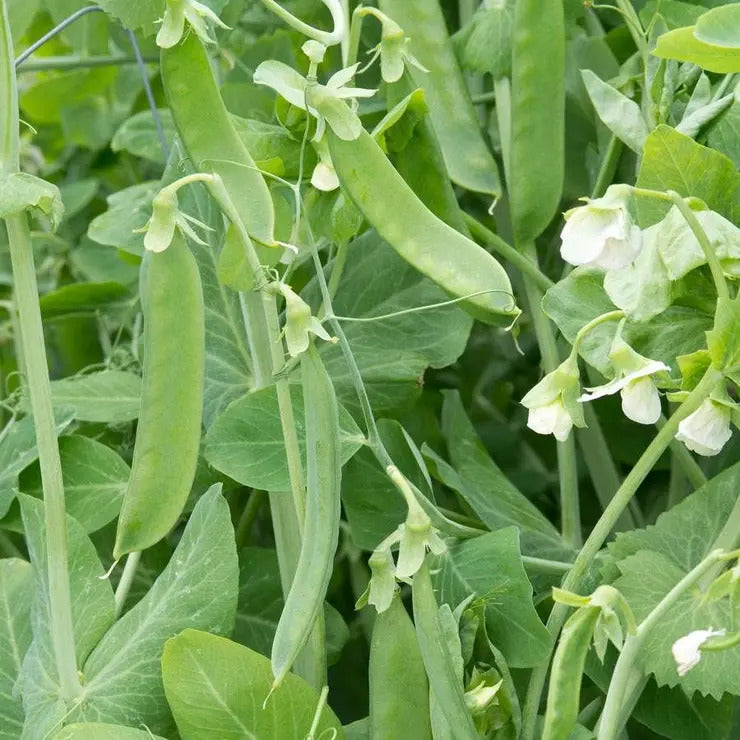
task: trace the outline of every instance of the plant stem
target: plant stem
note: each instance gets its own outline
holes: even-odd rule
[[[264,501],[264,491],[253,490],[249,495],[237,525],[235,535],[237,550],[241,549],[258,515]]]
[[[691,229],[702,249],[710,269],[718,297],[729,300],[730,296],[728,287],[718,258],[706,233],[693,212],[684,198],[674,191],[667,191],[667,194],[673,203],[679,210]]]
[[[560,484],[560,502],[562,535],[565,542],[575,549],[579,548],[582,542],[578,492],[578,481],[574,435],[570,435],[564,442],[557,442],[558,469]],[[561,363],[556,343],[555,334],[549,319],[541,308],[542,294],[539,288],[526,274],[524,278],[525,291],[544,368],[547,373],[553,372]],[[536,265],[536,251],[534,243],[523,245],[522,254]]]
[[[677,432],[679,423],[697,409],[723,377],[721,372],[710,367],[699,383],[661,429],[632,469],[598,521],[580,551],[571,570],[565,578],[562,589],[578,592],[590,566],[625,508]],[[533,740],[536,727],[536,720],[541,696],[549,666],[545,663],[533,669],[523,710],[523,740]],[[552,610],[547,623],[548,629],[553,638],[557,637],[568,613],[568,606],[556,603]]]
[[[612,135],[610,139],[599,169],[590,197],[594,199],[601,197],[605,192],[612,181],[614,175],[623,149],[623,143],[616,136]]]
[[[714,550],[672,588],[670,592],[662,599],[639,626],[635,634],[627,637],[616,664],[609,687],[606,700],[599,724],[598,740],[612,740],[617,737],[625,718],[621,710],[625,698],[634,692],[629,690],[631,683],[642,677],[642,673],[635,665],[635,661],[649,633],[683,594],[701,578],[704,573],[721,560],[723,550]]]
[[[555,284],[538,268],[534,262],[510,245],[499,236],[485,226],[473,216],[463,212],[463,217],[472,234],[478,241],[491,248],[494,252],[517,268],[535,284],[540,291],[545,292]]]
[[[568,562],[556,561],[534,557],[521,555],[522,563],[527,571],[538,573],[543,573],[564,574],[570,571],[573,564]]]
[[[702,469],[688,450],[680,441],[674,439],[671,443],[671,450],[677,462],[693,487],[697,489],[706,484],[707,478]],[[662,414],[656,425],[658,429],[662,429],[666,422],[666,417]]]
[[[62,699],[73,701],[82,691],[77,670],[68,564],[67,528],[63,481],[52,401],[39,298],[29,226],[26,214],[20,213],[5,218],[12,267],[16,302],[22,339],[23,359],[36,436],[44,497],[44,510],[51,638]],[[18,97],[6,0],[0,0],[0,172],[4,177],[19,170],[18,119]]]
[[[115,615],[116,619],[120,617],[137,569],[141,556],[141,551],[134,551],[129,554],[126,561],[122,575],[115,592]]]
[[[18,65],[18,73],[42,71],[70,70],[110,66],[137,65],[137,58],[133,55],[116,55],[114,56],[90,56],[86,57],[74,56],[63,56],[41,57],[37,59],[30,59]],[[154,64],[158,62],[158,57],[146,57],[142,59],[146,63]]]

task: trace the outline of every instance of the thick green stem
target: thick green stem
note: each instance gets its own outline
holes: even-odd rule
[[[491,249],[498,255],[518,269],[522,274],[527,276],[543,293],[555,284],[543,273],[539,269],[535,263],[513,247],[471,215],[463,212],[463,217],[474,238]]]
[[[570,435],[564,442],[557,442],[558,469],[560,484],[561,529],[564,540],[572,547],[578,549],[582,543],[581,534],[575,440],[574,435]],[[552,372],[561,364],[554,331],[549,319],[541,308],[542,294],[539,288],[526,274],[524,280],[526,294],[542,359],[543,367],[547,373]],[[522,253],[536,266],[537,258],[534,244],[523,245]]]
[[[73,701],[82,691],[77,670],[68,565],[67,527],[63,481],[52,401],[31,238],[26,213],[19,213],[5,219],[14,281],[14,289],[21,333],[26,382],[35,428],[44,497],[44,507],[49,605],[53,649],[62,697],[67,701]],[[6,176],[19,170],[18,120],[18,103],[12,44],[6,2],[2,0],[0,20],[0,174]]]
[[[696,410],[722,379],[722,373],[710,367],[699,383],[661,429],[627,476],[612,500],[596,524],[580,551],[571,570],[564,580],[563,589],[578,593],[591,564],[603,545],[623,511],[677,432],[679,423]],[[542,692],[548,670],[548,663],[534,669],[531,675],[523,711],[523,740],[533,740],[536,727],[536,720]],[[548,630],[555,639],[559,633],[568,613],[568,606],[555,603],[547,623]]]
[[[63,56],[31,58],[21,64],[18,69],[19,73],[46,71],[69,70],[115,66],[133,65],[137,64],[137,58],[133,55],[117,55],[115,56]],[[158,57],[145,57],[143,61],[147,63],[155,64],[159,61]]]
[[[714,550],[691,571],[679,581],[669,593],[664,597],[639,626],[636,633],[627,637],[613,672],[599,726],[598,740],[615,740],[625,720],[622,710],[625,698],[634,692],[629,690],[632,684],[642,678],[642,671],[634,664],[646,638],[650,632],[685,592],[722,558],[722,550]]]
[[[129,554],[126,561],[122,575],[115,592],[115,614],[116,618],[120,617],[131,586],[133,582],[141,556],[141,551],[136,551]]]

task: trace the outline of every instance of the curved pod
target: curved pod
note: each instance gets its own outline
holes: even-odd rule
[[[141,282],[141,298],[144,317],[144,350],[141,404],[130,477],[118,523],[114,553],[116,560],[126,553],[146,549],[162,539],[174,526],[182,512],[191,489],[197,464],[201,433],[205,353],[204,307],[200,277],[195,259],[182,236],[177,232],[170,246],[163,253],[146,253]]]

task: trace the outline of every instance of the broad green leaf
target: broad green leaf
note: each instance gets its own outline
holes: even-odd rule
[[[580,72],[589,96],[598,116],[607,127],[613,133],[637,154],[641,154],[644,142],[649,133],[638,104],[601,79],[590,70],[585,69]]]
[[[740,188],[740,177],[731,161],[718,152],[703,146],[665,125],[659,125],[645,140],[644,153],[636,186],[659,190],[673,190],[685,197],[693,196],[702,200],[709,208],[736,222]],[[637,203],[640,225],[644,228],[661,220],[671,206],[653,198],[638,198]]]
[[[63,219],[64,207],[60,192],[57,186],[28,173],[20,172],[0,176],[0,218],[5,218],[25,211],[29,209],[35,209],[49,218],[53,231]]]
[[[403,498],[367,447],[363,447],[347,464],[342,474],[342,499],[354,544],[361,549],[372,550],[401,523],[405,520],[408,508]],[[405,438],[400,424],[394,420],[379,419],[377,425],[383,443],[394,462],[405,476],[421,491],[431,498],[432,494]]]
[[[188,629],[166,643],[162,661],[162,670],[167,698],[183,740],[211,740],[215,737],[263,740],[293,738],[303,738],[311,727],[319,699],[317,692],[298,676],[289,672],[282,687],[270,694],[273,678],[269,659],[245,647],[226,639],[192,629]],[[336,738],[343,738],[341,724],[329,707],[325,707],[315,729],[315,737],[330,737],[333,729]],[[263,708],[269,693],[269,700]]]
[[[713,120],[732,105],[734,98],[734,94],[730,93],[703,106],[688,115],[685,114],[681,121],[676,128],[677,131],[690,137],[695,138],[701,129]]]
[[[344,322],[343,327],[361,372],[376,415],[387,415],[407,405],[418,397],[424,372],[428,367],[444,367],[454,362],[463,352],[473,321],[455,305],[369,322]],[[364,319],[449,300],[449,296],[408,264],[371,230],[348,245],[349,254],[333,306],[337,315]],[[323,360],[335,384],[339,400],[358,417],[359,411],[355,391],[340,347],[326,344],[320,349]],[[321,303],[313,280],[302,295],[314,307]]]
[[[53,736],[53,740],[165,740],[161,736],[153,734],[146,730],[105,723],[90,722],[92,723],[76,723],[65,727]]]
[[[516,527],[508,527],[463,542],[451,548],[448,553],[436,558],[436,565],[439,570],[434,582],[442,600],[454,608],[472,593],[485,605],[487,631],[492,643],[501,651],[509,666],[518,668],[535,666],[548,658],[552,639],[535,611],[532,599],[532,589],[523,567],[519,550],[519,535]]]
[[[165,164],[162,146],[151,110],[144,110],[136,113],[122,123],[113,136],[110,143],[111,149],[115,152],[125,151],[135,156],[160,164]],[[167,143],[171,143],[175,135],[175,129],[171,114],[168,109],[158,109],[158,114]]]
[[[269,658],[276,627],[284,605],[276,550],[263,548],[247,547],[240,552],[240,573],[239,596],[233,639]],[[326,634],[327,661],[330,666],[338,660],[342,650],[349,637],[348,628],[338,611],[328,603],[324,603],[324,619]]]
[[[96,531],[114,519],[118,514],[127,485],[130,469],[124,460],[112,449],[94,439],[73,435],[60,438],[59,443],[63,475],[66,511],[89,533]],[[21,475],[20,487],[23,493],[42,499],[43,494],[39,464],[35,463]]]
[[[54,656],[51,632],[47,561],[43,503],[38,499],[20,494],[20,499],[27,544],[36,576],[32,618],[33,640],[24,660],[20,679],[25,713],[24,737],[40,738],[61,726],[69,710],[63,698]],[[69,575],[77,665],[82,665],[114,621],[114,598],[110,581],[102,578],[104,571],[93,544],[76,521],[68,515],[67,523]]]
[[[56,409],[68,408],[72,410],[76,419],[80,421],[114,424],[121,424],[137,419],[139,412],[141,385],[141,376],[131,372],[112,370],[105,370],[99,372],[51,381],[52,399]],[[24,399],[24,407],[28,408],[29,402]]]
[[[216,419],[206,435],[205,444],[205,457],[212,466],[244,485],[263,490],[290,490],[290,484],[283,433],[277,397],[276,387],[272,385],[253,392],[233,403]],[[363,436],[353,419],[346,410],[340,409],[340,424],[342,447],[342,461],[346,462],[363,445]],[[291,396],[299,442],[305,458],[305,421],[301,388],[297,386],[291,386]]]
[[[601,271],[586,267],[578,267],[548,290],[542,301],[542,309],[554,322],[567,340],[572,343],[581,328],[598,316],[617,309],[603,288],[604,275]],[[579,352],[584,359],[603,374],[610,373],[609,349],[617,327],[616,323],[609,322],[599,325],[585,335],[579,347]]]
[[[145,597],[111,627],[85,661],[82,670],[86,692],[86,702],[70,711],[67,722],[95,721],[124,724],[137,727],[144,723],[153,733],[169,734],[172,724],[164,693],[160,669],[160,659],[165,641],[185,628],[202,628],[217,634],[229,634],[233,628],[238,592],[238,564],[228,506],[221,494],[220,485],[214,485],[198,500],[179,543],[169,563]]]
[[[474,498],[467,500],[482,521],[492,530],[511,525],[519,527],[523,534],[530,531],[540,533],[562,545],[561,539],[556,529],[542,513],[509,481],[488,454],[467,415],[457,391],[443,391],[442,428],[452,464],[462,478],[467,479],[475,492]]]
[[[143,228],[152,214],[152,199],[160,188],[159,182],[144,182],[129,187],[112,194],[107,198],[108,210],[93,219],[89,224],[87,234],[90,239],[104,245],[115,247],[131,254],[139,256],[143,255],[143,234],[134,231]]]
[[[90,177],[72,182],[61,184],[59,188],[64,206],[64,220],[67,221],[73,216],[80,212],[90,203],[97,193],[100,183],[97,178]]]
[[[133,299],[129,288],[116,282],[92,283],[78,282],[63,286],[42,296],[39,302],[43,319],[74,315],[85,315],[94,314],[107,308],[114,309],[125,307],[131,304]]]
[[[614,584],[626,597],[638,621],[644,618],[678,581],[707,555],[724,526],[735,503],[740,485],[740,463],[726,470],[672,509],[660,516],[655,525],[646,529],[620,533],[608,549],[616,559],[621,576]],[[670,647],[676,639],[696,629],[730,627],[729,605],[726,599],[704,604],[702,591],[696,589],[683,595],[649,635],[640,657],[644,670],[654,675],[658,685],[681,686],[690,694],[694,691],[719,699],[724,691],[740,694],[740,648],[720,652],[704,653],[701,662],[679,680]]]
[[[18,476],[21,471],[37,459],[38,455],[33,418],[29,415],[19,420],[11,420],[3,431],[0,441],[0,518],[6,515],[15,495],[18,483]],[[74,415],[67,409],[59,411],[56,415],[56,425],[58,435],[72,422]]]
[[[740,99],[736,101],[717,119],[708,131],[707,140],[708,145],[725,155],[733,162],[736,168],[740,170]]]
[[[640,11],[639,15],[644,27],[648,27],[656,12],[658,11],[670,30],[695,24],[697,19],[707,10],[701,4],[692,2],[685,2],[678,0],[648,0]]]
[[[740,49],[740,3],[731,3],[722,7],[714,8],[705,13],[697,20],[694,35],[699,41],[731,49]],[[739,65],[735,71],[740,71]]]
[[[505,0],[501,2],[483,2],[470,20],[453,38],[464,68],[480,73],[489,73],[496,79],[511,75],[511,34],[515,0]]]
[[[165,4],[164,0],[138,0],[132,3],[127,0],[99,0],[99,5],[125,27],[132,30],[143,29],[150,33],[153,31],[156,22],[161,19],[164,13]]]
[[[695,32],[696,27],[691,26],[673,30],[659,37],[655,48],[652,53],[657,56],[670,59],[697,64],[707,71],[722,73],[732,73],[740,71],[740,47],[734,47],[720,46],[704,42],[696,37]]]
[[[32,566],[27,562],[19,559],[1,559],[0,564],[0,740],[15,740],[20,736],[23,724],[23,709],[20,696],[16,695],[14,690],[24,656],[31,642],[30,613],[34,590]]]

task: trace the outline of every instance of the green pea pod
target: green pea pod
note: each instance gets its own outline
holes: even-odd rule
[[[561,197],[564,173],[565,46],[563,0],[517,0],[514,15],[512,60],[512,96],[509,189],[513,230],[518,244],[529,242],[542,233],[556,213]]]
[[[461,233],[468,234],[468,230],[461,212],[428,111],[425,99],[416,103],[412,98],[412,104],[416,107],[408,113],[419,117],[403,147],[389,153],[393,164],[411,188],[434,214]],[[387,86],[386,95],[389,109],[400,102],[406,96],[423,95],[423,90],[414,93],[415,88],[408,70],[396,84]]]
[[[578,609],[567,621],[562,631],[554,657],[552,665],[543,735],[543,740],[567,740],[575,726],[579,708],[581,681],[587,655],[596,622],[601,610],[592,606]]]
[[[377,615],[373,628],[370,650],[369,676],[370,716],[370,740],[384,740],[395,737],[411,740],[431,740],[431,734],[428,682],[414,627],[399,596],[395,595],[388,610]]]
[[[341,464],[338,407],[334,388],[316,348],[312,344],[301,357],[301,367],[306,425],[306,507],[301,548],[296,571],[279,620],[272,647],[271,658],[275,686],[279,685],[292,666],[311,633],[314,624],[322,609],[333,567],[334,556],[338,541],[340,510]]]
[[[341,185],[368,221],[399,255],[453,296],[458,298],[485,291],[460,303],[461,307],[477,319],[496,326],[509,325],[520,311],[515,305],[508,276],[501,265],[485,250],[435,216],[414,193],[391,164],[373,138],[364,130],[355,141],[343,141],[327,128],[331,157]]]
[[[170,246],[162,253],[146,253],[141,282],[141,300],[144,317],[144,347],[141,403],[130,476],[117,527],[114,558],[152,546],[168,533],[176,523],[185,505],[194,479],[201,436],[205,351],[204,308],[200,276],[195,259],[182,236],[177,232]]]
[[[196,170],[220,175],[226,190],[230,194],[242,221],[248,232],[259,244],[275,246],[274,231],[274,207],[270,192],[251,155],[242,142],[223,103],[206,51],[195,33],[189,33],[182,42],[161,52],[161,76],[171,112],[179,135]]]
[[[450,727],[455,729],[455,737],[461,740],[479,737],[471,716],[465,702],[464,693],[442,631],[438,615],[438,607],[426,561],[413,578],[413,612],[418,642],[431,688]]]
[[[417,84],[424,89],[432,120],[451,179],[465,189],[488,194],[497,199],[501,194],[501,185],[496,163],[483,138],[473,105],[449,37],[439,0],[379,0],[380,9],[398,23],[411,39],[411,52],[429,72],[413,69],[412,74]]]

